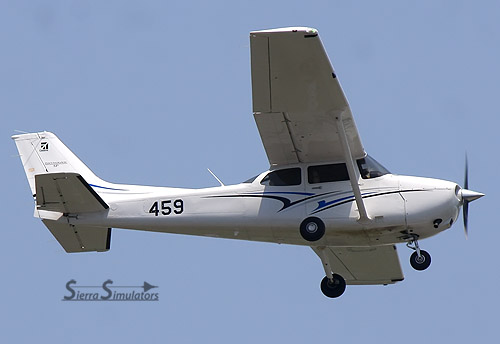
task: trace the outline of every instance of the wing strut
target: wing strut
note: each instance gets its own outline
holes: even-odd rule
[[[337,127],[342,148],[345,159],[349,177],[358,209],[359,213],[359,217],[358,221],[361,223],[369,223],[371,220],[367,213],[367,211],[363,201],[360,189],[358,182],[359,176],[355,167],[355,162],[352,156],[348,141],[343,122],[341,114],[340,116],[336,116]]]

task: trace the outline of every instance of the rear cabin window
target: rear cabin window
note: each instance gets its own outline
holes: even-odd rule
[[[348,170],[345,163],[340,163],[336,164],[331,164],[312,166],[308,166],[308,180],[309,184],[343,181],[349,180]]]
[[[301,168],[290,168],[288,169],[278,170],[271,172],[264,177],[261,182],[262,185],[271,186],[286,186],[301,185]]]

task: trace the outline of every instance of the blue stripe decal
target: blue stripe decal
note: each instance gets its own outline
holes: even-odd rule
[[[336,203],[339,202],[349,199],[352,199],[353,197],[354,196],[349,196],[347,197],[346,197],[338,199],[328,202],[327,202],[324,200],[319,201],[318,204],[317,208],[312,211],[314,211]]]
[[[291,194],[300,195],[311,196],[315,195],[314,193],[296,192],[275,192],[268,191],[264,192],[259,192],[255,194]]]
[[[120,191],[127,191],[129,190],[122,189],[118,189],[105,187],[92,184],[88,184],[93,187],[109,190]]]
[[[312,211],[316,211],[327,206],[340,202],[350,199],[355,199],[354,195],[350,195],[352,196],[349,196],[331,201],[328,202],[324,200],[319,201],[318,204],[317,208]],[[374,194],[374,192],[369,192],[367,193],[363,193],[362,196],[371,195],[369,194]]]

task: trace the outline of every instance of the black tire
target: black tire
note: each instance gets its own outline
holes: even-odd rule
[[[343,277],[337,274],[333,274],[333,282],[332,282],[325,276],[321,282],[321,289],[324,295],[330,298],[336,298],[341,296],[345,291],[346,287],[346,283]]]
[[[421,257],[419,258],[416,251],[411,255],[410,259],[410,263],[411,265],[415,270],[422,271],[426,269],[430,266],[431,262],[431,257],[429,253],[421,249],[420,254],[421,252]]]
[[[300,229],[300,233],[303,238],[308,241],[313,242],[318,240],[322,238],[325,233],[325,226],[322,220],[318,218],[314,217],[310,217],[301,222]]]

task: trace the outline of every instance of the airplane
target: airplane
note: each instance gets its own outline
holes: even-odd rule
[[[215,187],[192,189],[116,184],[100,179],[50,131],[13,135],[35,202],[34,216],[42,221],[67,253],[110,250],[111,228],[117,228],[307,246],[317,254],[326,273],[319,286],[326,297],[337,298],[343,294],[347,285],[382,285],[393,284],[404,279],[395,244],[404,243],[413,251],[410,257],[411,266],[417,270],[425,270],[431,264],[431,255],[420,248],[419,241],[450,228],[456,221],[462,206],[466,236],[469,203],[485,195],[468,189],[467,159],[464,187],[450,181],[393,174],[365,152],[347,100],[316,29],[304,27],[291,27],[250,32],[253,113],[270,165],[270,169],[238,185],[222,185]]]

